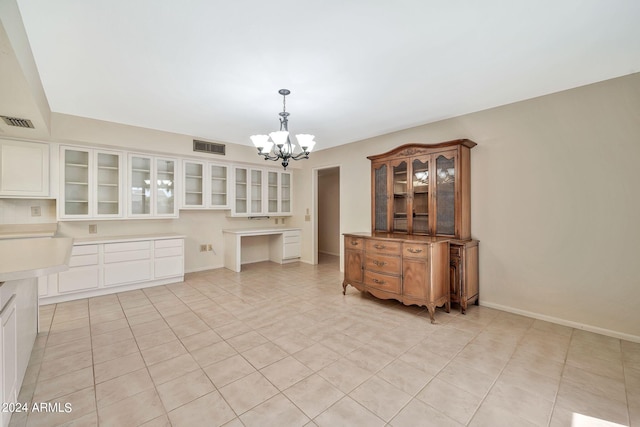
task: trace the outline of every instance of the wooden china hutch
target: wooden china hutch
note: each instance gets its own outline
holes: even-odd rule
[[[471,238],[470,197],[470,150],[477,144],[467,138],[435,144],[406,144],[383,154],[368,157],[371,161],[372,199],[371,219],[372,233],[344,233],[344,272],[343,295],[349,285],[383,299],[396,299],[408,305],[427,306],[433,324],[435,308],[444,306],[449,311],[451,302],[458,303],[463,315],[469,303],[477,303],[479,290],[478,281],[478,241]]]

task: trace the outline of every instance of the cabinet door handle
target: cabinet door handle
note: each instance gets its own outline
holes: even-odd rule
[[[385,265],[388,263],[383,261],[374,260],[373,262],[375,265],[380,267]]]
[[[384,245],[376,244],[375,243],[374,248],[379,249],[383,249],[387,246]]]
[[[377,284],[381,284],[381,285],[386,283],[387,282],[383,280],[379,280],[375,278],[374,277],[373,282]]]
[[[418,249],[408,248],[407,251],[413,254],[421,253],[422,251],[422,249]]]
[[[358,241],[354,240],[352,240],[351,243],[351,245],[356,246],[358,245]]]

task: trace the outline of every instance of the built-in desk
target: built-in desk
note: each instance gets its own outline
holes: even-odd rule
[[[223,230],[224,242],[224,267],[239,273],[241,271],[242,257],[242,239],[257,236],[270,236],[268,248],[269,255],[268,259],[273,262],[281,263],[282,264],[299,260],[301,251],[300,240],[300,228],[292,228],[275,227],[271,228],[249,229],[233,229]]]

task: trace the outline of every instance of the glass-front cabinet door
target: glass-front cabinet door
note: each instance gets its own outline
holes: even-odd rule
[[[292,210],[291,189],[291,185],[292,181],[290,172],[279,172],[280,180],[280,201],[279,205],[280,207],[279,211],[283,214],[290,214]]]
[[[245,215],[248,213],[248,168],[238,167],[234,167],[234,201],[233,212],[234,214]]]
[[[456,210],[456,157],[455,152],[447,152],[449,153],[434,154],[432,157],[435,164],[435,188],[436,222],[434,227],[436,235],[456,236],[455,226],[456,222],[455,214]]]
[[[408,232],[409,228],[408,213],[409,207],[409,194],[407,162],[404,160],[391,164],[392,176],[393,202],[393,223],[392,228],[394,232]]]
[[[263,171],[256,169],[250,169],[250,214],[263,214]]]
[[[95,151],[95,187],[95,199],[94,216],[101,217],[118,217],[122,216],[122,155],[118,153]]]
[[[209,165],[210,179],[210,187],[209,191],[210,197],[209,202],[209,206],[213,208],[226,208],[229,206],[228,199],[228,167],[224,165],[211,164]]]
[[[129,212],[130,216],[150,216],[152,207],[151,201],[152,195],[152,159],[149,157],[145,157],[137,155],[132,155],[129,158]]]
[[[63,166],[63,202],[60,216],[67,218],[77,218],[88,217],[90,214],[90,169],[91,156],[89,150],[83,150],[68,148],[62,148]]]
[[[155,178],[154,182],[155,186],[155,216],[176,216],[177,212],[177,208],[175,194],[176,160],[169,159],[155,158]]]
[[[205,185],[205,167],[203,162],[187,161],[183,161],[183,168],[184,177],[183,186],[183,193],[182,206],[185,208],[205,208],[205,193],[204,189]]]
[[[270,214],[277,214],[279,211],[278,200],[279,202],[279,173],[276,171],[267,171],[267,212]]]

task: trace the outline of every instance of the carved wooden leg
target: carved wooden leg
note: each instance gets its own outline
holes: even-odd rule
[[[344,280],[342,285],[343,287],[343,295],[346,295],[346,290],[347,282],[345,281]]]
[[[428,305],[427,307],[429,312],[431,323],[433,324],[437,323],[435,321],[435,305]]]
[[[451,305],[450,300],[448,300],[445,305],[445,309],[447,313],[451,313],[450,312]]]

